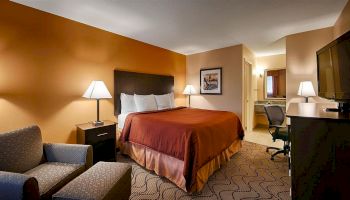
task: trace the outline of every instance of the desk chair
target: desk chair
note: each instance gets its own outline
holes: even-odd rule
[[[278,148],[274,147],[267,147],[266,152],[269,152],[270,149],[278,150],[278,151],[271,155],[271,160],[274,160],[274,157],[278,154],[282,153],[286,156],[289,151],[290,147],[289,146],[289,131],[287,127],[282,125],[284,121],[285,117],[285,115],[281,107],[277,105],[265,105],[264,108],[266,114],[269,122],[269,129],[268,127],[269,132],[272,136],[272,138],[274,142],[278,139],[283,140],[284,144],[283,149]]]

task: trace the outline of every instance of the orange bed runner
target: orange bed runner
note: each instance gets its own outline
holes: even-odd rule
[[[142,112],[129,114],[126,119],[122,133],[120,138],[121,142],[129,142],[143,145],[160,152],[184,161],[184,176],[186,180],[186,188],[189,190],[195,182],[197,171],[204,165],[230,146],[232,143],[238,139],[242,140],[244,136],[244,132],[239,118],[232,112],[197,109],[180,107],[178,108],[160,111]]]

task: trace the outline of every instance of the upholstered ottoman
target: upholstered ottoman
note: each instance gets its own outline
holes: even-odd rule
[[[131,191],[131,166],[127,164],[123,163],[111,162],[98,162],[93,166],[85,172],[70,182],[59,191],[53,195],[53,200],[76,200],[80,199],[101,200],[105,200],[109,199],[118,200],[118,199],[125,200],[129,199]]]

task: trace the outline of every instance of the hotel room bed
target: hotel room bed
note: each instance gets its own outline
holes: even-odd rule
[[[233,112],[207,110],[179,107],[172,109],[122,114],[118,116],[118,145],[123,153],[128,155],[139,164],[144,167],[155,172],[159,175],[167,178],[183,190],[190,192],[196,192],[201,190],[210,176],[223,164],[229,161],[230,157],[239,151],[244,134],[241,123],[238,117]],[[119,90],[114,94],[119,94],[124,91]],[[127,78],[130,79],[130,73]]]

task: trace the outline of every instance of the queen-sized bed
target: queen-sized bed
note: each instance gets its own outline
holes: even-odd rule
[[[148,169],[154,171],[159,175],[167,178],[185,191],[194,192],[201,190],[211,174],[215,172],[223,164],[229,160],[232,155],[239,151],[244,134],[239,118],[233,112],[207,110],[180,107],[154,111],[123,113],[118,117],[118,144],[122,152],[128,155],[139,164]],[[115,95],[116,107],[116,113],[120,113],[120,93],[155,94],[164,94],[172,92],[173,84],[173,77],[157,75],[152,75],[128,72],[115,71]],[[163,82],[161,85],[157,84],[154,87],[150,86],[154,80]],[[120,86],[122,85],[127,85],[127,89]],[[163,77],[165,81],[161,81]]]

